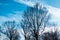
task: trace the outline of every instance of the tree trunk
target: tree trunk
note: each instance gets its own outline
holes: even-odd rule
[[[38,31],[34,30],[34,35],[36,36],[34,36],[36,40],[38,40]]]
[[[38,34],[35,34],[35,36],[36,40],[38,40]]]
[[[11,35],[10,40],[13,40],[12,36]]]

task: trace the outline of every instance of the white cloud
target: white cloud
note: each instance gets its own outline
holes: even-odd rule
[[[19,3],[21,3],[29,6],[32,7],[37,3],[43,4],[47,4],[48,3],[44,2],[44,0],[13,0]]]
[[[46,6],[48,8],[48,11],[50,12],[51,15],[51,19],[49,20],[50,21],[50,23],[53,23],[53,22],[57,24],[60,25],[60,9],[59,8],[55,8],[55,7],[48,5],[45,3],[45,5],[44,6]],[[29,6],[34,6],[36,4],[36,0],[14,0],[20,3],[23,3]],[[42,1],[42,0],[39,0],[39,1]],[[37,1],[38,1],[38,0]]]
[[[59,25],[60,25],[60,9],[58,8],[53,7],[53,6],[48,5],[45,7],[47,7],[49,12],[51,15],[51,19],[49,21],[51,24],[53,22]],[[21,16],[22,12],[16,11],[12,11],[17,14],[9,14],[8,17],[2,16],[0,16],[0,23],[1,23],[7,20],[16,20],[18,22],[23,18]],[[22,1],[23,0],[21,0],[21,1]],[[28,3],[27,2],[27,4],[28,4]]]
[[[36,4],[35,3],[30,1],[22,0],[14,0],[14,1],[25,4],[29,6],[34,7],[32,6]]]
[[[53,22],[57,24],[58,25],[60,25],[60,9],[58,8],[53,7],[51,6],[47,6],[50,14],[51,14],[51,17],[50,22]]]
[[[47,7],[52,17],[51,16],[50,22],[53,22],[58,24],[59,26],[60,24],[60,9],[58,8],[53,7],[48,5]],[[8,17],[4,16],[0,16],[0,23],[1,23],[8,20],[14,20],[18,22],[22,19],[21,14],[20,13],[22,12],[16,11],[13,12],[17,14],[9,14]],[[20,2],[30,6],[33,6],[34,4],[35,3],[27,2],[26,0],[26,2],[22,0],[17,1]],[[54,32],[54,27],[49,28],[51,27],[47,28],[46,28],[45,32],[53,30]],[[60,27],[57,27],[58,31],[60,28]],[[22,35],[21,34],[21,36],[22,36]],[[23,39],[23,38],[22,37],[22,39]]]
[[[49,12],[50,12],[51,15],[51,19],[49,20],[51,22],[57,23],[58,25],[60,25],[60,9],[59,8],[55,8],[56,7],[50,6],[50,5],[46,5],[46,7],[47,7]],[[14,11],[14,13],[17,13],[15,15],[13,14],[9,14],[8,17],[1,16],[0,18],[2,23],[2,22],[3,19],[5,21],[5,20],[15,20],[18,21],[23,18],[20,16],[20,12],[19,11]],[[31,1],[31,0],[28,1],[27,0],[13,0],[20,3],[23,3],[30,6],[34,6],[35,5],[35,2],[34,2],[35,0],[34,1]],[[8,18],[9,17],[9,18]],[[6,18],[6,19],[5,19]]]

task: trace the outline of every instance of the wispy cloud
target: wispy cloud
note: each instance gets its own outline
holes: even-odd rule
[[[25,4],[29,6],[31,6],[35,5],[35,2],[33,2],[25,0],[13,0],[19,3],[21,3]]]
[[[45,7],[47,7],[49,12],[51,15],[51,19],[48,21],[56,23],[59,25],[60,25],[60,9],[58,8],[53,7],[53,6],[48,5]],[[17,14],[12,14],[12,13],[7,16],[9,17],[1,16],[0,17],[1,22],[7,20],[14,20],[18,21],[22,19],[21,14],[20,13],[22,12],[16,11],[13,12]],[[14,0],[14,1],[25,4],[25,5],[34,6],[35,5],[35,1],[34,3],[35,0],[33,1],[31,0],[27,1],[29,0]]]
[[[47,6],[48,10],[51,15],[51,19],[49,21],[53,23],[57,23],[55,24],[60,25],[60,9],[52,6]]]
[[[13,0],[19,3],[22,3],[32,7],[37,3],[44,4],[45,4],[47,3],[42,0]]]

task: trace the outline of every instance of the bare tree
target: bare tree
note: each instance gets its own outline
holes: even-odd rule
[[[56,31],[54,32],[50,31],[52,32],[47,32],[43,34],[43,40],[58,40],[58,32]]]
[[[24,31],[25,40],[30,40],[32,37],[32,40],[38,40],[39,34],[40,27],[41,29],[42,27],[43,31],[46,26],[49,18],[48,13],[48,11],[46,7],[42,7],[40,4],[40,7],[37,3],[34,7],[29,7],[28,6],[27,11],[25,11],[23,15],[23,19],[21,25]]]
[[[2,33],[6,35],[9,39],[10,40],[18,40],[19,34],[17,30],[18,29],[14,29],[18,26],[17,25],[15,21],[8,21],[3,23],[1,28],[0,31]],[[3,28],[5,28],[5,31],[3,31]]]

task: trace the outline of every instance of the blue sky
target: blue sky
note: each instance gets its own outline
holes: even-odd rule
[[[21,19],[23,18],[21,17],[22,12],[24,12],[24,10],[26,10],[27,6],[28,5],[29,8],[29,4],[31,6],[33,4],[40,1],[38,0],[33,1],[33,0],[28,0],[27,2],[22,0],[0,0],[0,24],[8,20],[15,20],[15,21],[20,22]],[[60,0],[42,0],[43,3],[49,5],[49,11],[52,14],[52,18],[48,21],[52,23],[52,22],[58,24],[60,26]],[[31,2],[29,3],[29,1]],[[24,39],[22,38],[22,40]],[[20,33],[22,33],[20,32]],[[60,29],[60,28],[59,28]],[[19,30],[20,31],[20,30]]]
[[[14,15],[13,11],[24,11],[26,9],[26,5],[22,3],[19,3],[13,0],[0,0],[0,17],[1,15],[5,16],[10,13],[13,13]],[[60,8],[60,7],[59,3],[60,5],[60,0],[43,0],[44,3],[48,3],[47,4],[55,7]],[[33,1],[31,2],[36,2],[34,1]],[[38,1],[39,0],[37,0],[37,1]]]
[[[5,15],[14,11],[22,11],[26,8],[25,5],[14,1],[15,0],[0,0],[0,15]],[[60,4],[59,6],[60,2],[60,0],[42,0],[49,5],[59,8],[60,8]]]
[[[20,12],[25,10],[26,6],[26,5],[16,2],[12,0],[0,0],[0,16],[5,16],[11,13],[14,14],[13,11],[20,11]]]
[[[31,0],[25,1],[27,0],[23,1],[25,0],[0,0],[0,23],[2,23],[2,21],[11,20],[11,19],[16,20],[17,20],[17,21],[21,19],[21,15],[23,11],[24,13],[24,10],[26,10],[28,4],[28,6],[29,8],[29,4],[31,7],[32,5],[33,4],[37,2],[41,2],[39,1],[41,0],[33,0],[35,1]],[[60,25],[60,21],[59,21],[60,19],[59,20],[60,16],[60,0],[44,0],[40,1],[43,2],[45,4],[50,6],[50,12],[53,13],[52,22],[57,22],[58,23],[59,22],[59,26]],[[52,11],[51,12],[51,10],[52,10]],[[54,15],[55,15],[55,16],[54,17]],[[58,17],[58,15],[59,15],[59,16]],[[57,18],[57,19],[56,20],[56,18]],[[58,20],[58,21],[57,21],[57,20]]]
[[[45,0],[45,2],[49,5],[59,8],[60,8],[60,0]]]

